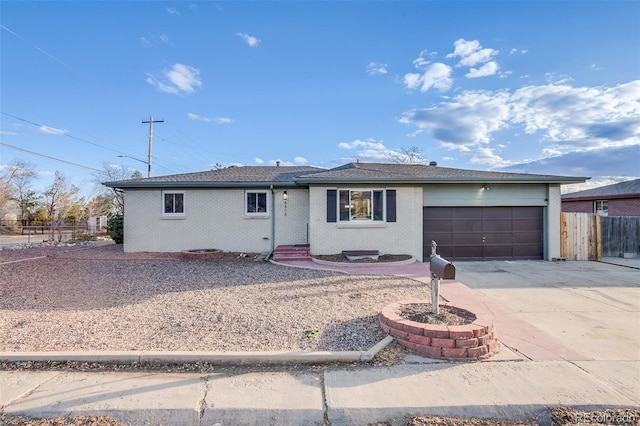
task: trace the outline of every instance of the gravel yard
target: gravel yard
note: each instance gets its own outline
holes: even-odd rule
[[[166,350],[177,351],[277,351],[366,350],[386,336],[378,326],[376,317],[385,305],[406,298],[429,298],[428,290],[424,284],[408,279],[383,276],[361,276],[280,266],[265,262],[253,262],[253,256],[242,257],[227,253],[222,261],[197,261],[181,259],[179,254],[146,253],[123,253],[121,245],[106,245],[99,247],[35,248],[0,252],[0,351]],[[9,263],[15,260],[44,256],[45,258]]]

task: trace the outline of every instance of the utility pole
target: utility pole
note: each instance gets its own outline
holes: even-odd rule
[[[143,124],[149,123],[148,146],[148,162],[147,160],[148,168],[148,177],[151,177],[152,163],[152,153],[153,131],[153,123],[161,123],[165,120],[154,120],[151,114],[148,121],[142,121]]]

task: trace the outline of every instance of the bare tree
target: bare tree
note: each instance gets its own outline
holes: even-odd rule
[[[402,147],[399,152],[392,155],[391,162],[395,163],[404,164],[424,164],[428,161],[422,157],[422,149],[415,145],[410,147]]]
[[[61,240],[61,231],[60,226],[76,202],[78,201],[76,197],[79,191],[78,187],[72,184],[68,183],[64,175],[60,172],[56,172],[54,182],[44,191],[44,204],[51,221],[51,240],[55,240],[55,231],[58,230],[58,240]]]
[[[144,178],[139,170],[130,169],[123,166],[105,162],[102,166],[104,170],[100,173],[96,173],[94,176],[99,183],[110,181],[118,181],[122,180]],[[124,214],[124,193],[121,189],[115,188],[105,188],[105,194],[109,194],[108,198],[112,201],[113,208],[107,210],[110,214],[107,216],[111,216],[114,214]]]

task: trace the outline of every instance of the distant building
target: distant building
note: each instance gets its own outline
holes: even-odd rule
[[[640,216],[640,178],[619,183],[561,195],[563,212],[577,212],[598,214],[602,216]]]

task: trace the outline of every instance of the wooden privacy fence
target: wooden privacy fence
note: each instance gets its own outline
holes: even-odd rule
[[[600,261],[602,257],[636,257],[640,255],[640,216],[632,216],[605,217],[588,213],[561,213],[561,256],[569,260],[596,260]]]

